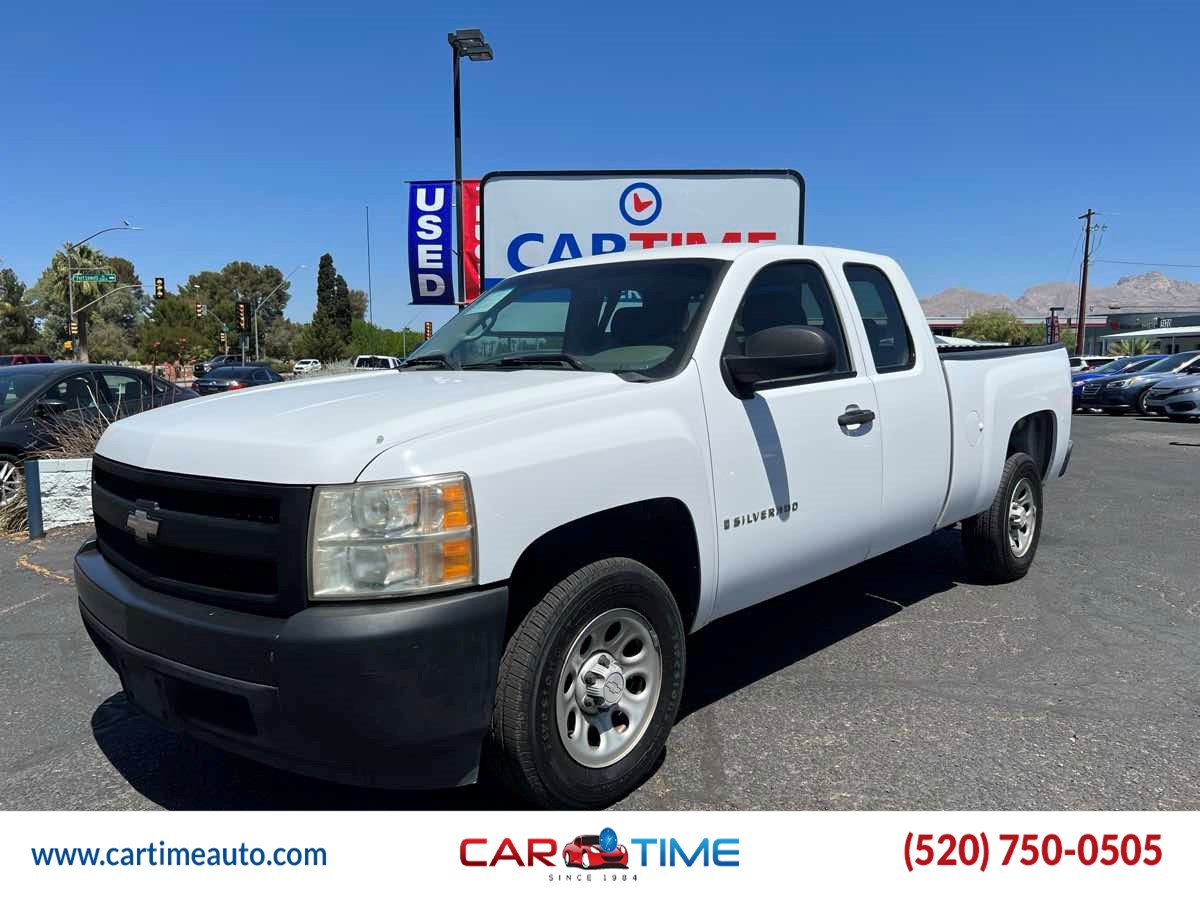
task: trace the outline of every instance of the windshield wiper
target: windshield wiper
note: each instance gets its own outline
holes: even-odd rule
[[[573,369],[581,371],[595,371],[592,367],[574,355],[558,351],[550,351],[537,353],[517,353],[499,356],[487,361],[468,365],[463,368],[510,367],[518,367],[551,363],[562,363]]]
[[[447,369],[459,369],[445,354],[439,353],[432,353],[427,355],[416,358],[411,358],[406,360],[402,363],[400,368],[407,368],[425,364],[432,365]]]

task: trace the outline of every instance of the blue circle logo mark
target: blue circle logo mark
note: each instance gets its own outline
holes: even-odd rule
[[[635,182],[626,187],[619,198],[619,210],[623,218],[632,225],[643,226],[651,223],[660,215],[662,202],[660,192],[647,182]]]
[[[616,832],[611,828],[605,828],[600,832],[599,839],[600,848],[603,852],[608,853],[615,851],[618,845],[618,840]]]

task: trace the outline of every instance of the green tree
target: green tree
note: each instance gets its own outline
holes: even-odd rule
[[[175,294],[168,293],[164,298],[155,302],[146,309],[146,316],[138,332],[138,356],[144,362],[156,362],[170,361],[185,364],[200,356],[207,356],[212,349],[210,336],[196,316],[194,305],[185,301]]]
[[[110,322],[94,321],[91,326],[88,347],[89,357],[92,361],[106,363],[123,363],[134,358],[135,350],[124,329]]]
[[[381,327],[361,321],[355,321],[353,325],[353,337],[347,352],[349,356],[365,354],[402,357],[411,353],[423,343],[423,335],[409,329],[398,331]]]
[[[283,273],[273,265],[258,265],[243,261],[228,262],[220,271],[205,271],[190,275],[179,290],[181,297],[194,308],[195,302],[208,306],[208,315],[199,323],[198,330],[205,335],[205,352],[219,350],[221,346],[220,336],[224,328],[228,328],[228,341],[231,348],[239,345],[239,331],[236,319],[236,304],[240,299],[250,305],[251,312],[261,301],[267,300],[258,314],[259,334],[270,330],[274,323],[283,317],[283,312],[290,299],[290,282],[284,282]],[[247,319],[246,334],[253,333],[253,323]]]
[[[303,351],[302,341],[304,333],[303,326],[285,319],[281,319],[275,323],[263,338],[263,351],[269,358],[279,360],[295,360]]]
[[[979,340],[1000,342],[1016,345],[1027,345],[1042,341],[1042,330],[1036,326],[1031,327],[1026,325],[1014,313],[1004,310],[984,310],[970,314],[955,333],[956,336]]]
[[[351,305],[353,318],[358,321],[362,321],[366,319],[368,303],[368,298],[366,292],[359,289],[349,289],[349,300]]]
[[[338,277],[331,254],[326,253],[320,259],[317,278],[317,300],[312,323],[305,336],[305,355],[328,362],[343,358],[348,339],[341,326],[338,305]]]
[[[42,333],[48,341],[60,341],[69,338],[70,302],[71,290],[68,278],[68,249],[65,245],[63,249],[57,252],[32,289],[36,314],[42,321]],[[106,283],[76,283],[73,292],[75,309],[86,306],[76,317],[79,329],[75,339],[80,360],[88,361],[87,337],[89,325],[98,306],[89,304],[117,286]],[[83,245],[70,250],[70,264],[72,271],[94,271],[108,268],[106,256],[88,245]]]
[[[31,310],[24,301],[25,286],[10,267],[0,270],[0,352],[29,351],[37,351],[41,349],[39,337]]]
[[[336,274],[335,279],[334,302],[335,320],[344,343],[349,344],[352,337],[352,324],[354,320],[353,308],[347,283],[341,274]]]

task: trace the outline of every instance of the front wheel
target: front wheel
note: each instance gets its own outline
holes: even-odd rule
[[[6,507],[17,499],[22,489],[23,475],[21,465],[17,458],[9,456],[0,456],[0,508]]]
[[[1148,408],[1147,403],[1150,391],[1150,389],[1146,389],[1139,394],[1135,401],[1135,408],[1138,413],[1144,416],[1153,415],[1154,411]]]
[[[685,629],[671,590],[655,572],[630,558],[610,558],[587,565],[561,581],[527,614],[510,639],[502,660],[486,759],[487,767],[521,795],[541,806],[589,808],[606,807],[627,794],[647,777],[663,750],[681,701],[685,663]]]
[[[1039,542],[1042,523],[1042,488],[1040,474],[1033,459],[1026,453],[1015,453],[1006,460],[999,486],[990,508],[963,522],[962,531],[963,546],[969,563],[978,573],[990,580],[1005,582],[1021,579],[1031,566]]]

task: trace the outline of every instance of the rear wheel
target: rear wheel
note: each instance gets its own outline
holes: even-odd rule
[[[991,580],[1002,582],[1017,580],[1026,574],[1036,553],[1042,522],[1042,490],[1040,474],[1034,461],[1027,453],[1016,453],[1009,457],[1004,467],[999,487],[990,508],[963,522],[962,533],[964,549],[969,563],[978,573]]]
[[[17,458],[6,455],[0,455],[0,507],[4,507],[15,501],[19,495],[22,488],[23,475],[20,462]]]
[[[636,787],[652,770],[665,745],[681,701],[685,661],[685,631],[679,610],[667,585],[651,569],[629,558],[610,558],[583,567],[552,588],[524,618],[509,641],[501,664],[491,730],[485,759],[488,769],[529,800],[545,807],[592,808],[610,805]]]

